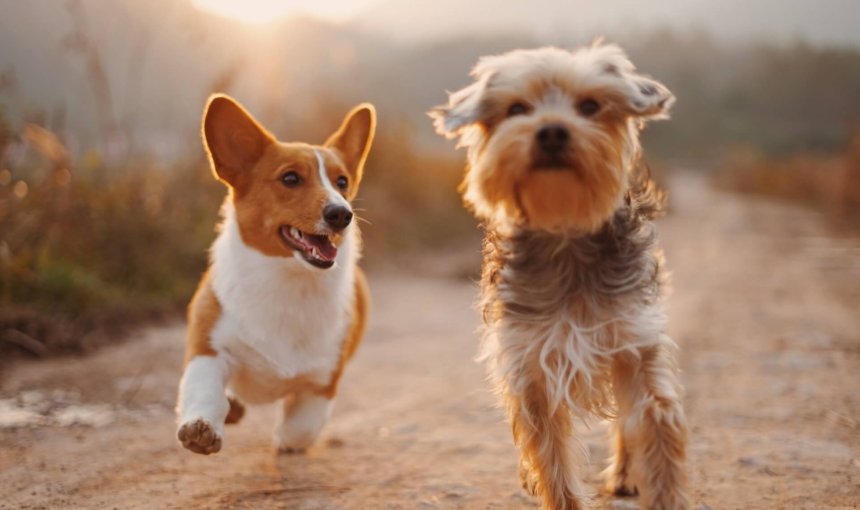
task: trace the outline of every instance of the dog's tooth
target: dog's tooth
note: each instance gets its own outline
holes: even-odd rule
[[[291,227],[290,230],[290,234],[294,237],[298,239],[301,239],[301,232],[296,229],[295,227]]]

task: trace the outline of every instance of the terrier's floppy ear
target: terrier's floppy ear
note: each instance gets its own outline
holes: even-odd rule
[[[342,158],[350,175],[352,182],[356,185],[360,182],[363,172],[363,167],[371,147],[374,138],[376,127],[376,112],[374,106],[369,103],[362,103],[354,108],[347,114],[338,130],[327,139],[323,146],[336,150]]]
[[[640,118],[644,120],[667,118],[669,109],[674,101],[674,97],[667,87],[649,77],[637,73],[636,69],[623,49],[614,44],[604,44],[599,38],[590,47],[574,53],[584,52],[586,57],[590,58],[604,76],[608,79],[620,97],[617,100],[619,108],[628,115]]]
[[[217,94],[210,97],[205,108],[202,128],[204,144],[209,155],[212,166],[219,179],[231,185],[235,184],[237,175],[255,165],[268,145],[274,142],[275,138],[258,123],[238,102],[226,95]]]
[[[484,78],[475,82],[458,91],[449,94],[449,101],[447,105],[436,106],[427,113],[432,119],[437,133],[448,138],[454,138],[460,135],[463,129],[479,120],[482,97],[488,80]]]
[[[636,74],[632,74],[624,77],[628,88],[625,94],[627,110],[630,114],[646,120],[664,119],[668,117],[669,110],[676,99],[667,87],[659,82],[648,77]]]
[[[449,93],[449,101],[447,105],[442,105],[429,110],[428,115],[432,118],[437,133],[450,139],[462,135],[465,128],[479,121],[483,112],[485,94],[491,81],[498,71],[498,56],[482,57],[469,75],[475,78],[475,82],[455,92]]]

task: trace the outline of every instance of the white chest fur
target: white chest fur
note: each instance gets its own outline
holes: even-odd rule
[[[223,228],[212,249],[212,280],[214,292],[221,304],[222,314],[212,333],[212,346],[234,363],[241,364],[268,377],[291,378],[310,375],[324,383],[338,362],[342,343],[348,326],[354,294],[354,275],[357,252],[355,226],[346,229],[334,267],[324,270],[313,267],[297,257],[288,258],[267,256],[245,244],[242,240],[232,206],[225,207]]]

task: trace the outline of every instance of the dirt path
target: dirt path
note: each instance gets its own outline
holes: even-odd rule
[[[370,333],[346,376],[335,413],[320,442],[305,456],[276,456],[269,447],[272,408],[253,408],[241,424],[228,429],[223,452],[206,458],[183,451],[174,439],[173,406],[182,348],[183,324],[147,330],[136,339],[85,358],[18,364],[5,371],[0,386],[0,508],[55,508],[442,509],[533,509],[533,502],[520,491],[508,427],[484,384],[482,369],[475,364],[477,315],[471,308],[475,285],[455,278],[405,276],[379,272],[370,275],[375,304]],[[662,222],[661,232],[676,287],[670,302],[670,332],[681,345],[687,408],[692,427],[690,474],[696,503],[714,509],[855,509],[860,500],[860,240],[829,236],[820,219],[808,211],[710,191],[698,177],[680,177],[674,182],[673,215]],[[605,454],[601,423],[585,433],[593,458],[588,477],[595,490]],[[597,497],[597,508],[636,508],[628,501]]]

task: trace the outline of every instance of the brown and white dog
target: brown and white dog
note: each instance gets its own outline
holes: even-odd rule
[[[375,109],[369,104],[361,104],[349,113],[338,130],[321,146],[279,142],[230,97],[218,94],[209,99],[203,118],[203,138],[215,176],[227,185],[229,192],[222,209],[223,221],[211,251],[211,262],[190,305],[184,373],[180,383],[178,405],[178,437],[184,447],[196,453],[211,454],[221,449],[225,423],[237,422],[244,412],[241,402],[256,403],[279,401],[280,414],[274,432],[275,446],[284,451],[301,451],[313,442],[328,419],[344,367],[360,343],[365,327],[370,297],[364,275],[358,267],[360,240],[350,202],[356,195],[375,130]]]
[[[465,201],[486,224],[482,300],[485,329],[482,354],[511,419],[515,445],[520,449],[520,472],[524,487],[540,497],[544,509],[567,510],[583,508],[581,445],[574,436],[573,420],[590,414],[613,419],[614,457],[605,474],[608,491],[620,495],[639,493],[643,509],[689,509],[685,468],[686,428],[673,343],[664,332],[665,317],[661,303],[662,259],[652,218],[662,209],[662,196],[637,168],[640,153],[638,133],[645,120],[664,118],[674,98],[664,85],[639,74],[619,46],[598,44],[571,52],[555,48],[516,51],[481,59],[472,72],[475,82],[450,96],[449,103],[430,112],[438,132],[468,148],[468,168],[463,187]]]

